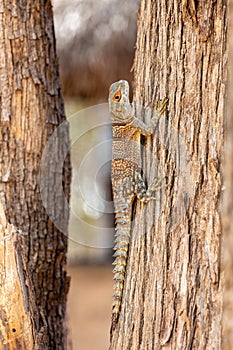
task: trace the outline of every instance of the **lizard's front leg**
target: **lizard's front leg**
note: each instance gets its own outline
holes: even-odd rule
[[[153,134],[154,132],[154,130],[162,114],[165,112],[168,100],[169,99],[165,98],[163,100],[159,102],[153,114],[153,116],[148,124],[145,123],[141,120],[135,117],[134,117],[132,122],[131,123],[132,126],[141,134],[145,136],[149,136]],[[135,110],[134,113],[133,115],[135,115]],[[133,111],[133,107],[132,105],[132,109]]]

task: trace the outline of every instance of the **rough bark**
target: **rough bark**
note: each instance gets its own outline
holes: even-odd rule
[[[1,316],[0,327],[0,349],[42,349],[48,347],[48,342],[47,335],[45,331],[46,327],[46,322],[44,322],[44,328],[40,326],[39,318],[40,312],[35,302],[35,293],[28,269],[27,264],[27,260],[25,252],[25,247],[23,243],[23,232],[17,231],[13,225],[6,225],[6,221],[3,210],[2,205],[0,205],[1,222],[0,227],[0,256],[1,262],[3,262],[0,274],[0,312]]]
[[[223,339],[222,350],[231,350],[233,346],[233,273],[232,275],[233,267],[233,223],[232,219],[233,207],[233,111],[233,40],[232,36],[233,26],[233,1],[230,0],[228,14],[229,21],[228,28],[228,49],[229,53],[228,64],[228,75],[227,98],[226,118],[225,123],[225,129],[224,166],[224,184],[223,207],[223,220],[224,236],[222,252],[223,262],[223,268],[225,281],[224,286],[223,311]]]
[[[226,1],[195,2],[191,1],[170,1],[141,0],[138,21],[138,30],[134,68],[135,76],[134,100],[140,105],[153,107],[160,98],[169,97],[167,117],[162,117],[154,137],[145,144],[143,171],[150,184],[154,177],[163,178],[167,185],[157,192],[158,200],[144,205],[136,203],[133,220],[133,227],[122,306],[119,322],[111,344],[111,349],[221,349],[222,282],[220,270],[220,244],[221,240],[220,197],[222,187],[223,117],[226,73]]]
[[[28,266],[35,292],[36,306],[40,310],[39,319],[39,328],[43,327],[46,319],[46,329],[48,337],[48,348],[44,343],[44,348],[55,349],[64,349],[66,341],[66,331],[64,325],[68,280],[65,267],[66,261],[68,211],[67,204],[69,197],[69,182],[70,178],[69,159],[67,155],[69,142],[68,129],[65,119],[63,103],[58,75],[58,69],[53,24],[52,9],[50,1],[35,0],[22,1],[10,0],[0,0],[0,92],[1,96],[0,105],[1,125],[0,146],[1,150],[0,169],[0,192],[6,215],[8,221],[24,232]]]

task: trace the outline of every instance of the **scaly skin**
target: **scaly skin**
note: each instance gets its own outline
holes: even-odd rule
[[[146,202],[154,198],[151,195],[156,188],[157,181],[154,181],[148,190],[141,175],[141,166],[140,135],[149,136],[153,133],[159,118],[164,111],[166,106],[167,99],[164,99],[160,105],[155,111],[149,125],[136,118],[135,113],[134,105],[129,102],[129,83],[123,79],[110,86],[109,97],[109,106],[111,114],[113,142],[112,151],[112,175],[111,173],[116,226],[114,253],[115,260],[114,263],[115,267],[113,271],[114,275],[112,319],[111,334],[112,335],[116,327],[118,321],[121,305],[125,276],[131,225],[131,208],[135,195],[141,201]]]

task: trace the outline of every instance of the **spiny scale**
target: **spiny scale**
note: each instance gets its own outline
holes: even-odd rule
[[[112,319],[111,332],[112,336],[117,324],[121,307],[127,260],[130,237],[131,211],[132,202],[135,196],[141,201],[145,202],[156,198],[151,197],[151,193],[157,188],[155,180],[147,190],[141,174],[141,162],[140,135],[149,136],[153,133],[159,118],[165,110],[167,99],[163,100],[155,111],[148,125],[136,118],[134,105],[129,102],[129,87],[128,82],[124,80],[120,80],[110,86],[109,97],[109,106],[111,114],[113,142],[112,149],[112,175],[111,173],[116,226],[114,253],[115,260],[113,264],[115,265],[113,271],[114,275]]]

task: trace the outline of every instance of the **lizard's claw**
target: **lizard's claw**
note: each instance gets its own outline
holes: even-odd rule
[[[167,105],[168,101],[168,98],[164,98],[164,99],[160,101],[157,103],[157,107],[156,108],[159,113],[160,117],[166,110]]]

